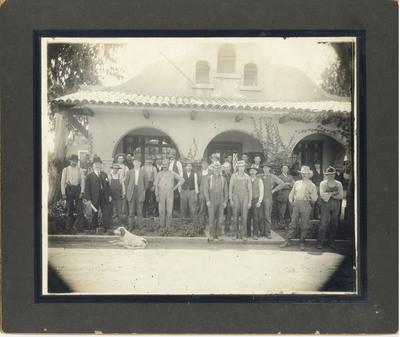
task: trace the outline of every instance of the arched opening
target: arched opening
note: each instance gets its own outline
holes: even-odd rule
[[[206,61],[198,61],[196,64],[196,83],[199,84],[209,84],[209,80],[210,68],[209,63]]]
[[[252,63],[251,63],[244,65],[244,70],[243,85],[246,86],[256,86],[257,84],[257,65]]]
[[[116,146],[113,153],[113,158],[118,153],[123,153],[132,152],[135,157],[139,157],[142,163],[147,159],[153,158],[157,155],[161,155],[164,160],[171,153],[175,154],[178,159],[179,157],[179,152],[173,140],[165,133],[155,128],[148,128],[146,127],[133,130],[122,137]]]
[[[235,71],[236,55],[235,46],[231,44],[224,44],[219,47],[218,52],[217,72],[220,73],[234,73]]]
[[[243,153],[247,153],[249,155],[249,159],[251,162],[256,154],[262,154],[263,150],[261,145],[259,141],[248,133],[238,130],[230,130],[222,133],[214,137],[209,143],[206,148],[204,153],[203,158],[210,158],[211,154],[216,153],[219,155],[221,163],[223,163],[227,156],[231,155],[233,159],[232,162],[234,166],[237,161],[241,159]]]

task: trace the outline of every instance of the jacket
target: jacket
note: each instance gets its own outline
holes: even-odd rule
[[[86,198],[92,202],[92,204],[97,205],[99,201],[100,190],[101,182],[103,187],[104,192],[104,196],[107,203],[111,194],[107,173],[100,171],[99,178],[95,172],[92,172],[87,175],[85,182],[85,194]]]
[[[126,197],[127,201],[131,201],[133,197],[135,186],[135,168],[129,170],[125,178],[126,190]],[[142,167],[139,171],[138,188],[139,203],[140,202],[144,202],[145,198],[145,193],[148,186],[148,182],[147,177]]]

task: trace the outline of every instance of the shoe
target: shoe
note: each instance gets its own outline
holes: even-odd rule
[[[215,238],[212,237],[208,238],[208,241],[214,241],[214,239]]]
[[[232,238],[232,240],[237,240],[238,237],[234,235]]]
[[[290,246],[291,245],[289,241],[286,241],[278,247],[283,248],[285,248]]]
[[[323,246],[321,243],[318,243],[317,246],[318,249],[322,250]]]
[[[268,239],[272,239],[271,234],[266,234],[266,236]]]
[[[258,236],[254,236],[253,238],[254,240],[258,240]]]
[[[242,236],[241,238],[243,241],[247,241],[247,237],[246,236]]]
[[[300,250],[304,251],[305,249],[305,244],[304,243],[300,243]]]

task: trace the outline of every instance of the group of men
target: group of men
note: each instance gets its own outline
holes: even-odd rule
[[[274,199],[278,203],[279,223],[284,226],[287,212],[291,219],[285,243],[281,247],[289,246],[301,218],[300,249],[304,250],[307,230],[310,218],[317,217],[322,219],[318,235],[318,248],[322,249],[327,229],[329,229],[329,244],[333,248],[343,191],[342,183],[334,179],[337,171],[331,166],[323,173],[318,163],[315,164],[316,175],[306,166],[302,166],[298,172],[302,179],[297,181],[289,172],[289,165],[283,165],[279,176],[271,173],[272,163],[265,161],[261,164],[261,156],[255,156],[253,163],[249,163],[246,154],[233,165],[232,158],[227,157],[222,166],[216,153],[211,156],[211,165],[207,159],[202,161],[201,168],[198,172],[194,171],[193,162],[187,161],[183,164],[172,153],[168,159],[156,158],[156,162],[149,158],[143,167],[141,161],[130,153],[126,155],[121,153],[116,156],[109,175],[101,170],[102,161],[98,156],[93,157],[92,168],[86,175],[77,165],[78,158],[75,154],[70,157],[71,165],[63,169],[61,185],[62,194],[68,205],[68,229],[73,232],[83,229],[82,199],[86,199],[92,210],[91,228],[98,229],[98,212],[101,208],[104,230],[109,229],[111,216],[122,217],[124,213],[128,215],[129,230],[133,230],[143,217],[159,217],[160,226],[171,228],[173,209],[179,207],[181,217],[186,218],[188,210],[193,222],[200,221],[204,226],[208,225],[208,240],[213,241],[221,241],[222,230],[234,240],[240,239],[245,241],[250,237],[257,241],[261,235],[271,239],[272,220],[271,216]],[[77,229],[72,222],[74,209],[77,214]],[[311,182],[310,177],[317,177],[318,181]]]

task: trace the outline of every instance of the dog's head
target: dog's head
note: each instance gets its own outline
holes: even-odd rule
[[[126,235],[125,234],[127,233],[127,231],[125,227],[118,227],[115,231],[114,229],[114,234],[122,237]]]

